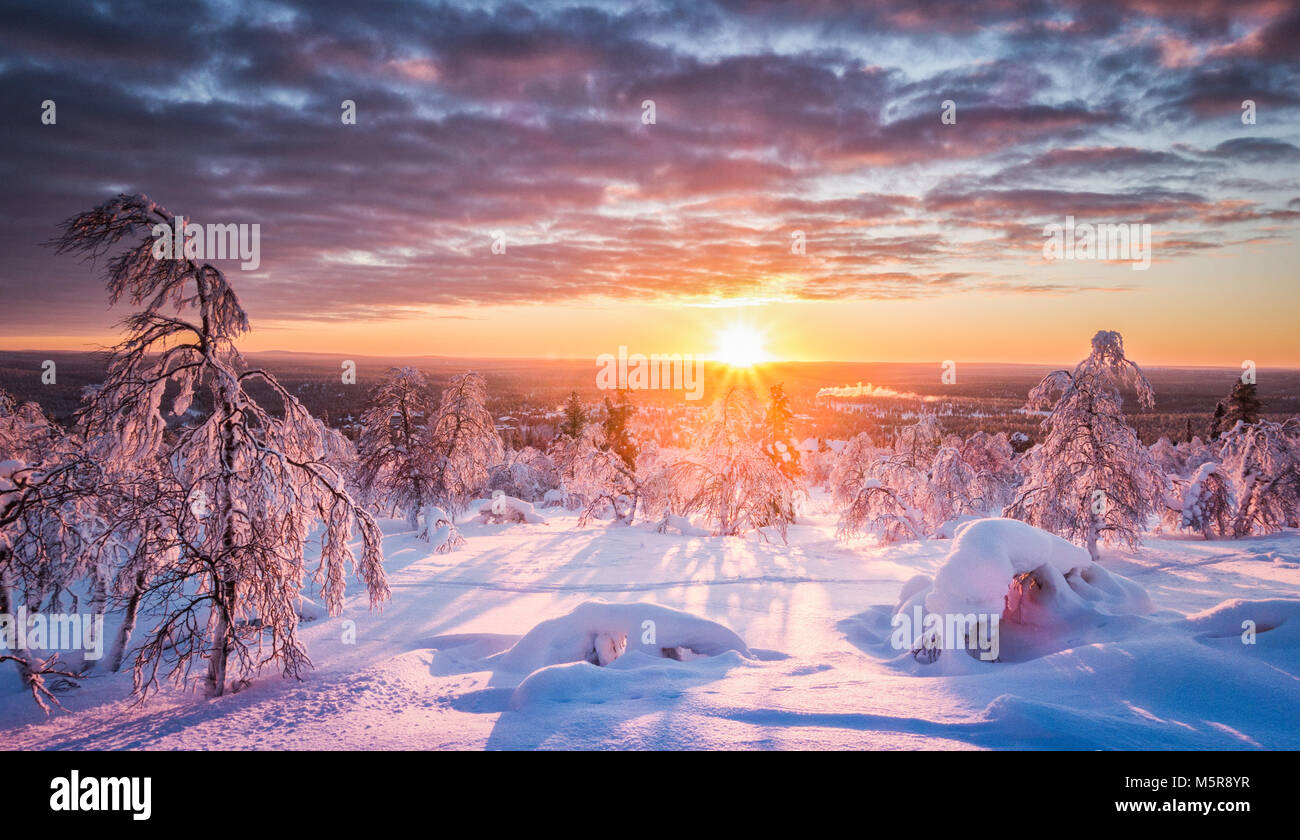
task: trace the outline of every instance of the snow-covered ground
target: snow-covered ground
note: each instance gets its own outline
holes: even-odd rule
[[[439,555],[397,521],[385,522],[387,567],[393,596],[382,612],[369,613],[362,587],[354,586],[344,616],[312,620],[304,629],[315,668],[300,683],[267,675],[243,691],[210,701],[171,688],[133,705],[127,674],[93,678],[60,698],[69,711],[46,718],[19,689],[10,665],[0,675],[0,748],[149,749],[885,748],[1300,749],[1300,533],[1221,542],[1148,538],[1141,552],[1105,552],[1102,567],[1145,588],[1155,612],[1105,616],[1062,638],[1057,652],[1017,662],[974,663],[956,670],[890,648],[890,618],[909,578],[935,575],[954,543],[947,539],[883,548],[834,541],[834,517],[823,511],[790,529],[789,541],[681,536],[600,523],[578,528],[575,515],[550,507],[542,524],[487,525],[467,515],[462,548]],[[1242,644],[1242,621],[1256,622],[1256,645]],[[355,644],[344,644],[344,620],[355,621]],[[656,628],[652,642],[643,634],[647,620]]]

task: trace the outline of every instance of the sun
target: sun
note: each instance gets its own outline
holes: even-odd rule
[[[715,339],[717,348],[714,356],[717,360],[735,368],[747,368],[766,360],[768,355],[764,352],[762,337],[758,331],[749,325],[735,324],[718,331]]]

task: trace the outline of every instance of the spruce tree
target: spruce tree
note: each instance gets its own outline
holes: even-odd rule
[[[792,479],[800,474],[800,454],[791,429],[792,411],[789,404],[789,398],[784,389],[782,382],[770,387],[770,399],[764,422],[763,450],[783,474]]]
[[[629,422],[635,410],[626,390],[620,390],[617,403],[606,397],[604,402],[605,416],[603,422],[604,449],[614,452],[629,469],[635,470],[638,449],[629,429]]]
[[[563,410],[563,419],[559,427],[559,434],[574,440],[579,439],[588,420],[578,392],[572,391],[566,400]]]
[[[1239,421],[1249,425],[1256,423],[1260,420],[1262,405],[1256,394],[1256,385],[1252,383],[1245,383],[1238,381],[1234,386],[1228,398],[1221,432],[1225,433],[1231,430]]]

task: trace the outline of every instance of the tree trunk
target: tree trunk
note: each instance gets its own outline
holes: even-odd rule
[[[233,581],[217,581],[214,585],[214,590],[220,593],[213,606],[215,619],[212,623],[211,642],[207,680],[209,697],[219,697],[224,693],[228,655],[230,651],[231,621],[235,608],[235,585]]]
[[[137,620],[139,605],[143,594],[146,577],[144,571],[137,573],[133,590],[127,601],[124,618],[107,661],[107,667],[110,672],[116,672],[120,669],[130,638],[133,633]]]
[[[10,653],[19,671],[20,679],[24,690],[31,690],[35,677],[25,657],[26,651],[21,651],[16,648]],[[10,615],[16,622],[17,618],[13,611],[11,595],[8,581],[5,575],[0,575],[0,614]]]
[[[1100,562],[1100,555],[1098,547],[1099,528],[1095,518],[1091,518],[1089,522],[1089,526],[1086,543],[1087,543],[1087,549],[1093,562],[1096,563]]]

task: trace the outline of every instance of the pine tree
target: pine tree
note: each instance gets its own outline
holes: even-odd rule
[[[1224,422],[1226,415],[1226,408],[1223,401],[1216,403],[1216,407],[1212,417],[1211,423],[1210,440],[1217,441],[1225,430],[1224,426]]]

